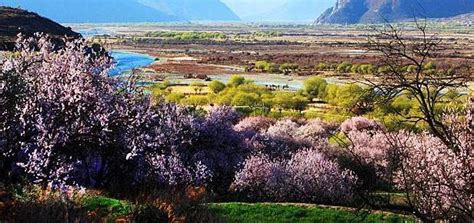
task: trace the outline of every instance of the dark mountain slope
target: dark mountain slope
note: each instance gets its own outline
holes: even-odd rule
[[[69,28],[67,28],[53,21],[43,17],[39,16],[38,14],[15,8],[5,7],[0,7],[0,50],[11,49],[13,48],[13,44],[19,33],[21,33],[28,36],[38,32],[48,34],[55,38],[58,41],[65,36],[73,38],[77,38],[80,37],[80,34],[74,32]]]
[[[48,0],[44,1],[36,0],[0,0],[0,5],[5,5],[15,7],[19,6],[22,8],[33,11],[59,22],[64,23],[99,23],[154,22],[180,21],[180,19],[139,3],[137,0]]]
[[[472,12],[474,11],[474,0],[338,0],[334,7],[330,8],[319,17],[316,22],[319,23],[338,23],[342,24],[365,23],[379,23],[387,21],[391,22],[395,22],[411,20],[416,17],[419,18],[444,18]]]

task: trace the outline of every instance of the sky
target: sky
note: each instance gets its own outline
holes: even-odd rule
[[[267,14],[272,12],[272,10],[281,8],[284,5],[289,2],[296,1],[302,1],[300,0],[220,0],[225,3],[237,14],[244,20],[259,17],[260,14]],[[317,3],[321,3],[321,8],[315,10],[319,12],[318,13],[323,11],[328,8],[328,5],[333,5],[337,0],[306,0],[308,1]]]

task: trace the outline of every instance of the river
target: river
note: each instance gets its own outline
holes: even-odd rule
[[[145,54],[117,50],[111,52],[111,56],[114,58],[115,64],[114,68],[109,71],[109,75],[111,76],[128,75],[134,69],[149,66],[155,62],[155,58]]]
[[[129,51],[115,50],[111,54],[116,63],[114,68],[108,72],[110,76],[129,75],[132,70],[137,68],[146,67],[154,63],[155,62],[155,58],[145,54],[130,52]],[[279,74],[271,74],[259,75],[243,74],[242,76],[249,80],[253,80],[256,84],[263,85],[270,85],[287,86],[292,90],[302,89],[304,80],[308,77],[300,77],[286,76]],[[182,75],[178,75],[168,74],[166,78],[172,82],[189,83],[196,81],[191,79],[184,79]],[[342,80],[336,77],[325,78],[328,83],[337,84],[353,83],[353,81],[347,80]],[[223,74],[221,75],[208,75],[213,80],[218,80],[226,83],[232,75],[228,74]],[[468,83],[470,89],[474,89],[474,83]],[[463,90],[462,93],[466,94],[470,90]],[[145,85],[151,83],[144,83]]]

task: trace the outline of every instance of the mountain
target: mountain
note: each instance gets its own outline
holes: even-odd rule
[[[288,22],[295,21],[311,21],[322,13],[326,9],[333,5],[336,0],[222,0],[244,20],[249,21],[284,21]]]
[[[15,7],[19,6],[25,9],[36,12],[42,15],[62,23],[102,23],[125,22],[157,22],[176,21],[176,18],[154,9],[143,5],[133,0],[51,0],[47,0],[47,2],[35,0],[0,0],[0,5],[6,5]]]
[[[181,19],[193,21],[236,21],[241,19],[226,5],[222,2],[218,0],[198,0],[200,1],[192,0],[138,0],[138,2],[144,5],[166,13],[174,16]]]
[[[444,18],[472,12],[474,11],[474,0],[337,0],[335,5],[327,10],[317,19],[316,23],[336,23],[343,24],[366,23],[400,22],[401,21],[413,20],[413,18]]]
[[[29,36],[35,33],[39,32],[43,33],[48,34],[53,37],[57,42],[61,38],[66,37],[76,38],[80,37],[80,34],[74,32],[69,28],[67,28],[53,21],[43,17],[38,14],[15,8],[5,7],[0,7],[0,50],[11,49],[13,48],[13,44],[19,33]]]
[[[267,21],[310,21],[319,15],[327,8],[331,6],[335,2],[332,0],[289,0],[278,6],[264,13],[259,14],[253,16],[252,20]]]
[[[44,1],[36,0],[0,0],[0,5],[5,5],[15,7],[20,7],[28,10],[37,12],[56,21],[63,23],[121,23],[144,22],[167,22],[197,20],[238,20],[238,17],[224,4],[218,0],[114,0],[48,0]]]

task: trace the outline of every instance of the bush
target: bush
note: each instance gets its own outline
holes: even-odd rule
[[[322,98],[325,96],[326,88],[328,84],[327,83],[324,79],[316,77],[314,78],[312,78],[305,80],[304,85],[304,92],[307,94],[310,99],[318,98]]]
[[[242,120],[236,125],[234,127],[235,130],[241,132],[246,132],[250,131],[256,133],[262,133],[266,131],[269,127],[273,125],[275,121],[273,119],[261,116],[257,116],[255,117],[247,117]]]
[[[233,186],[233,190],[246,194],[250,199],[268,201],[282,201],[289,202],[293,201],[302,202],[335,203],[346,202],[352,199],[352,190],[356,180],[350,171],[343,171],[334,163],[326,159],[318,152],[314,150],[303,150],[292,155],[289,160],[277,161],[273,161],[264,156],[253,156],[246,160],[243,169],[237,173]]]
[[[226,85],[221,82],[215,80],[211,82],[208,86],[211,90],[214,93],[218,93],[225,89]]]

